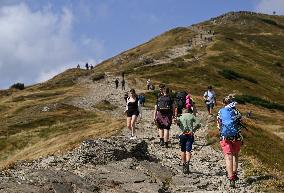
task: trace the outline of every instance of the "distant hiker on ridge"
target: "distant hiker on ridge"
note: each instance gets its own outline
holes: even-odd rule
[[[89,71],[89,66],[88,61],[85,65],[87,71],[88,69]]]
[[[80,69],[80,64],[79,65],[78,63],[77,68]]]
[[[241,134],[241,116],[240,112],[236,108],[236,102],[234,102],[232,97],[228,96],[223,99],[223,103],[224,107],[219,110],[217,118],[217,125],[219,129],[220,135],[220,144],[223,151],[225,160],[227,173],[230,183],[230,187],[235,188],[235,182],[239,179],[237,175],[238,161],[238,153],[239,153],[243,138]]]
[[[169,146],[169,132],[172,122],[173,117],[175,113],[175,107],[173,99],[169,96],[170,89],[168,88],[162,88],[160,95],[157,100],[157,104],[155,105],[154,116],[153,118],[159,130],[160,142],[160,146],[165,146],[167,149]]]
[[[147,82],[147,90],[150,90],[151,84],[152,84],[150,79],[148,79]]]
[[[203,98],[206,105],[207,110],[209,115],[212,115],[212,111],[214,106],[217,105],[216,100],[216,95],[214,91],[212,90],[212,86],[208,86],[208,90],[204,93]]]
[[[115,82],[116,89],[118,89],[119,82],[117,78],[116,79],[114,82]]]
[[[140,104],[138,100],[138,98],[134,89],[132,89],[129,91],[129,95],[127,99],[126,109],[125,111],[127,115],[127,128],[131,131],[131,135],[130,139],[134,139],[138,138],[135,136],[135,123],[139,114],[142,115],[141,113],[141,109]]]

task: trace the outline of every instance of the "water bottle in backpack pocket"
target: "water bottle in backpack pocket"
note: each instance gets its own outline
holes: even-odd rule
[[[220,128],[221,136],[228,137],[232,137],[237,136],[238,132],[238,131],[235,119],[235,113],[233,109],[231,108],[222,108],[219,112],[220,120],[221,118]]]

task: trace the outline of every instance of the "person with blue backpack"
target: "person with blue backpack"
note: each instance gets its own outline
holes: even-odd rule
[[[239,179],[237,175],[238,161],[238,156],[242,143],[243,137],[242,137],[240,128],[241,116],[240,112],[237,110],[236,105],[237,103],[232,100],[234,99],[230,96],[223,98],[223,103],[224,107],[219,110],[217,118],[217,125],[219,129],[220,135],[220,144],[224,155],[228,177],[230,182],[230,187],[235,188],[235,182]]]

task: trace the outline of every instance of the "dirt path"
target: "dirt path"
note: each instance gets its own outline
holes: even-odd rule
[[[244,177],[241,163],[239,168],[240,180],[237,184],[237,188],[231,190],[227,180],[222,156],[221,152],[214,150],[211,146],[207,144],[205,137],[207,133],[209,123],[205,112],[199,111],[197,117],[201,125],[195,134],[195,142],[193,146],[193,156],[190,166],[190,175],[184,175],[181,170],[178,139],[175,138],[178,133],[178,128],[174,125],[171,130],[171,143],[170,148],[163,148],[159,146],[156,127],[152,123],[153,109],[143,108],[143,118],[136,123],[138,128],[137,133],[138,138],[134,140],[129,140],[129,131],[125,128],[120,136],[116,136],[106,139],[87,140],[81,143],[79,147],[63,155],[55,156],[53,155],[29,162],[23,162],[16,164],[13,168],[0,172],[0,193],[29,193],[33,192],[46,193],[88,193],[92,192],[109,193],[163,193],[186,192],[254,192],[255,187],[247,184],[243,181]],[[89,90],[88,94],[75,99],[71,104],[90,110],[95,110],[93,106],[103,100],[107,100],[119,107],[114,111],[110,111],[106,113],[112,117],[122,118],[125,107],[125,103],[123,97],[125,92],[120,89],[115,89],[113,81],[116,78],[108,74],[106,78],[95,83],[90,82],[87,78],[79,83]],[[128,91],[128,84],[126,88]]]
[[[210,119],[208,120],[206,112],[200,110],[197,117],[201,126],[195,134],[195,142],[193,146],[193,157],[190,164],[191,175],[186,175],[182,174],[179,153],[179,146],[177,136],[179,134],[179,130],[177,126],[173,124],[171,131],[171,147],[167,149],[159,146],[157,134],[158,134],[156,127],[152,124],[153,109],[145,108],[143,106],[142,119],[137,122],[137,129],[136,134],[139,139],[145,140],[148,144],[148,149],[150,153],[159,159],[161,164],[169,168],[173,173],[169,187],[172,192],[204,192],[208,191],[221,192],[227,191],[229,186],[225,171],[223,155],[220,151],[214,150],[211,146],[207,144],[206,136],[208,131],[208,127]],[[115,89],[113,84],[108,84],[116,79],[110,75],[97,84],[91,85],[92,89],[89,99],[90,99],[95,103],[105,97],[109,101],[119,106],[119,109],[115,112],[109,112],[114,116],[121,117],[125,104],[123,98],[124,92]],[[239,172],[240,179],[237,184],[236,192],[253,192],[253,187],[249,186],[243,181],[244,175],[242,167],[242,163],[240,163]],[[125,128],[121,135],[128,137],[130,132]],[[136,90],[138,93],[143,91]],[[126,90],[130,87],[127,85]]]

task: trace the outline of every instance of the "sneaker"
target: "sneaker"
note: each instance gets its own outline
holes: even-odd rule
[[[163,140],[160,140],[159,146],[160,144],[160,146],[164,146],[165,144]]]
[[[238,178],[237,173],[234,173],[234,181],[238,181],[239,180],[239,176]]]
[[[233,179],[234,180],[230,180],[230,186],[231,188],[235,188],[235,180]]]
[[[130,139],[131,140],[137,139],[137,137],[135,136],[131,136]]]

